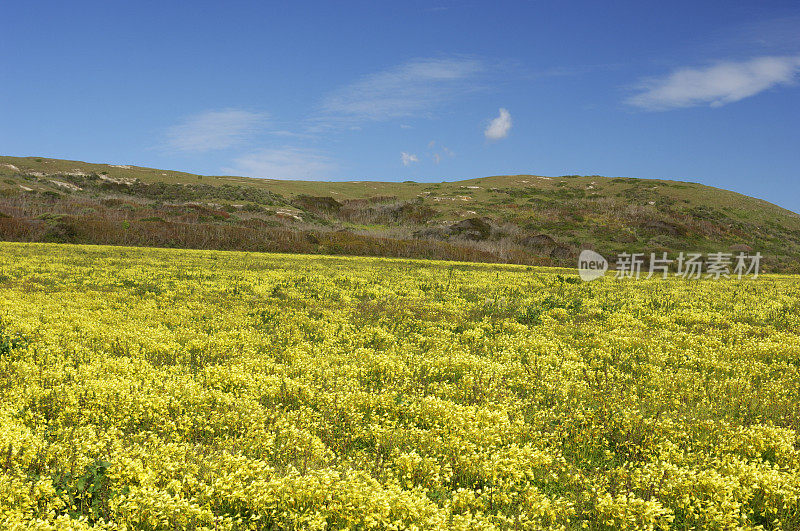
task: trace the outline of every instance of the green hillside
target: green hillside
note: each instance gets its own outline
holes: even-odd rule
[[[0,238],[5,240],[113,244],[413,257],[572,266],[581,248],[592,248],[607,256],[622,252],[669,252],[760,251],[767,270],[797,270],[800,258],[800,216],[768,202],[725,190],[688,182],[593,176],[501,176],[437,183],[358,181],[332,182],[272,180],[229,176],[208,176],[134,166],[101,164],[42,158],[0,157]]]

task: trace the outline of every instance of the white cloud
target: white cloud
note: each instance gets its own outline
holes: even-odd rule
[[[188,117],[180,123],[167,129],[165,147],[170,150],[189,152],[202,152],[223,149],[236,145],[251,135],[256,133],[265,124],[266,114],[234,109],[224,109],[205,112]]]
[[[413,163],[415,163],[419,161],[417,155],[408,153],[406,152],[401,152],[401,160],[404,166],[408,166]]]
[[[438,153],[434,153],[433,156],[434,163],[438,165],[441,161],[441,155]]]
[[[499,108],[499,116],[493,119],[487,127],[484,132],[485,137],[490,140],[499,140],[507,137],[512,125],[512,120],[509,111],[504,108]]]
[[[392,68],[365,77],[330,94],[323,100],[319,116],[315,120],[326,127],[344,123],[379,121],[414,116],[426,112],[458,95],[475,89],[477,76],[486,69],[479,60],[464,58],[439,59],[429,58],[413,60]]]
[[[772,87],[791,83],[800,69],[800,56],[763,56],[740,62],[720,62],[704,68],[685,68],[677,70],[663,78],[645,81],[642,86],[643,91],[626,100],[628,104],[648,110],[664,110],[708,104],[714,108],[755,95]]]
[[[279,149],[262,149],[242,156],[234,160],[233,166],[222,169],[227,173],[254,177],[276,179],[324,180],[329,178],[329,174],[337,168],[336,164],[327,157],[313,150],[295,147],[284,147]]]

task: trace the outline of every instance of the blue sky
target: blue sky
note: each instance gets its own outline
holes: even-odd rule
[[[122,2],[105,0],[101,2],[14,2],[4,5],[0,49],[0,153],[139,165],[209,174],[232,174],[277,178],[442,181],[501,174],[589,174],[689,180],[740,191],[800,212],[800,6],[795,2],[460,2],[443,0],[427,2]]]

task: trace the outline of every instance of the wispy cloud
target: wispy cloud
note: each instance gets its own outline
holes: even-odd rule
[[[490,140],[499,140],[507,137],[512,126],[512,121],[511,116],[508,110],[500,107],[498,116],[492,120],[485,130],[484,133],[485,137]]]
[[[702,105],[718,107],[750,97],[773,87],[791,83],[800,69],[800,56],[763,56],[740,62],[720,62],[704,68],[685,68],[677,70],[665,77],[646,81],[642,85],[642,91],[626,100],[628,104],[644,109],[657,111]]]
[[[164,147],[169,150],[187,152],[201,152],[224,149],[237,145],[250,136],[258,132],[264,125],[267,118],[266,114],[234,109],[225,109],[208,111],[188,117],[178,124],[166,129]]]
[[[444,156],[452,157],[456,156],[454,152],[446,146],[439,144],[438,147],[442,152],[435,152],[431,155],[434,162],[437,165],[443,160]],[[431,140],[428,144],[428,149],[433,150],[437,148],[437,143],[435,140]]]
[[[284,147],[277,149],[263,149],[247,154],[235,159],[232,166],[222,169],[227,173],[261,178],[280,179],[323,180],[330,178],[330,173],[337,169],[337,164],[325,155],[311,149],[295,147]]]
[[[428,112],[458,95],[475,89],[479,75],[487,69],[480,60],[465,58],[429,58],[413,60],[387,70],[369,75],[328,95],[323,100],[319,114],[315,120],[319,125],[328,126],[379,121],[415,116]]]
[[[416,154],[412,154],[405,152],[401,152],[401,160],[403,165],[405,166],[409,166],[410,164],[418,162],[419,160]]]

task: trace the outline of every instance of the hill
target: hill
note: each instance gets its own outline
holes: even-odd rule
[[[573,266],[580,249],[591,248],[611,258],[619,252],[677,252],[761,251],[766,271],[800,270],[800,215],[767,202],[730,191],[687,182],[593,176],[497,176],[441,183],[354,181],[337,182],[291,181],[225,176],[208,176],[134,166],[99,164],[45,158],[0,156],[0,240],[32,241],[364,255]]]

